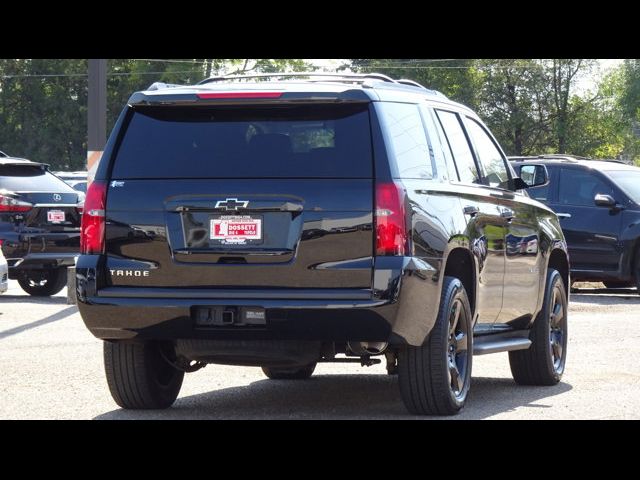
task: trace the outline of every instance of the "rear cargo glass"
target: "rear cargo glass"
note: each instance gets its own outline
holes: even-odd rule
[[[244,107],[145,107],[136,109],[130,119],[116,157],[112,177],[125,179],[206,178],[312,177],[372,178],[371,137],[367,105],[298,105],[294,106]]]
[[[4,189],[19,192],[36,192],[40,191],[47,192],[63,192],[74,191],[65,182],[48,172],[37,166],[9,165],[0,165],[0,190]]]

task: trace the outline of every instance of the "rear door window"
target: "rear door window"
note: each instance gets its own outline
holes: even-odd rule
[[[372,178],[372,156],[368,106],[364,104],[352,105],[317,105],[233,107],[142,107],[133,112],[116,157],[112,177],[125,179],[142,178],[226,178],[311,177]]]
[[[467,117],[467,130],[476,149],[481,167],[483,172],[482,180],[482,184],[492,187],[507,188],[509,179],[508,169],[506,165],[506,160],[483,127],[472,118]]]
[[[479,174],[469,144],[457,114],[451,112],[440,110],[436,110],[439,119],[446,136],[449,147],[453,156],[460,181],[466,183],[479,183]]]

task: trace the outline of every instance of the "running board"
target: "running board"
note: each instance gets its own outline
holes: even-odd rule
[[[524,331],[522,335],[527,335],[527,337],[521,336],[514,336],[514,332],[510,332],[506,334],[483,335],[474,338],[473,355],[481,355],[509,351],[528,349],[531,345],[531,341],[528,337],[528,331]]]

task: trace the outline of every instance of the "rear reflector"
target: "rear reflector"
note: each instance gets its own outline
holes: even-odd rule
[[[407,251],[407,232],[405,222],[405,193],[403,188],[395,182],[376,184],[376,210],[375,214],[376,222],[376,255],[383,256],[403,256]]]
[[[82,217],[81,228],[80,249],[82,254],[99,254],[104,253],[105,243],[105,212],[107,185],[103,182],[99,181],[95,181],[90,184],[86,195]]]
[[[280,98],[284,92],[214,92],[216,93],[197,93],[198,98],[203,99],[249,99],[272,98]]]

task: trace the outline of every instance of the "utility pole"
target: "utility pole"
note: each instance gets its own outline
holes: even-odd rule
[[[106,141],[106,79],[107,59],[88,59],[88,137],[87,168],[89,172],[89,181],[93,180],[97,166],[103,152]]]

